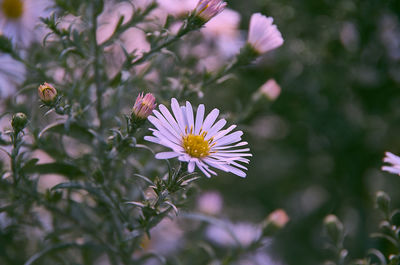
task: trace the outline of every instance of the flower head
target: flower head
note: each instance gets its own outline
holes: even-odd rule
[[[54,101],[56,99],[57,95],[57,90],[50,84],[46,82],[45,83],[39,86],[38,89],[38,94],[41,100],[45,103],[50,103]]]
[[[219,114],[219,109],[212,110],[204,119],[205,109],[204,104],[198,105],[196,116],[194,116],[191,104],[187,101],[185,106],[180,106],[175,98],[172,98],[171,105],[173,116],[170,112],[164,105],[160,104],[159,111],[155,110],[153,112],[154,116],[149,116],[148,119],[157,129],[151,129],[153,132],[153,136],[146,136],[145,140],[160,144],[172,149],[173,151],[157,153],[156,159],[167,159],[177,157],[181,161],[188,163],[188,171],[193,172],[196,166],[208,177],[217,174],[209,167],[212,167],[235,174],[241,177],[245,177],[247,168],[237,162],[248,163],[249,161],[246,157],[250,157],[249,148],[235,149],[234,148],[247,145],[247,142],[241,142],[242,131],[238,131],[231,133],[236,126],[235,124],[226,129],[222,130],[226,123],[225,118],[215,122]]]
[[[50,3],[48,0],[0,0],[0,32],[11,39],[15,44],[27,47],[32,40],[36,38],[39,35],[35,28],[41,17],[47,16]]]
[[[143,94],[144,93],[140,93],[137,98],[134,105],[132,110],[135,117],[136,118],[143,120],[147,119],[148,116],[152,113],[155,108],[157,104],[155,102],[155,98],[151,93],[147,93],[144,97]]]
[[[224,1],[220,0],[199,0],[199,1],[194,11],[195,16],[200,18],[204,23],[208,21],[212,18],[219,14],[219,13],[223,11],[227,4]]]
[[[389,173],[400,175],[400,157],[393,154],[389,152],[386,152],[383,161],[387,163],[391,164],[391,166],[382,166],[381,170],[382,169],[384,171],[391,172]]]
[[[248,38],[247,42],[257,53],[262,54],[274,49],[282,45],[284,41],[281,34],[276,25],[272,24],[274,19],[271,17],[267,17],[259,13],[256,13],[251,16],[249,29]]]

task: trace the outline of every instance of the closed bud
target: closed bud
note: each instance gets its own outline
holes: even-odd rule
[[[277,209],[268,215],[268,216],[264,221],[262,225],[263,231],[263,235],[266,236],[270,236],[274,234],[277,231],[283,228],[287,223],[290,220],[286,212],[282,209]]]
[[[390,206],[390,198],[386,193],[382,191],[378,191],[376,194],[376,204],[378,208],[386,214],[390,213],[389,212]]]
[[[49,104],[54,102],[56,100],[57,96],[57,90],[50,84],[46,82],[45,83],[39,86],[38,89],[38,94],[40,98],[45,104]]]
[[[151,93],[147,93],[144,97],[143,94],[144,93],[140,93],[137,98],[134,105],[132,111],[132,115],[134,120],[145,120],[153,111],[157,104],[155,102],[155,98]]]
[[[334,215],[329,215],[324,218],[324,223],[325,231],[326,229],[328,235],[336,245],[341,244],[344,234],[344,227],[341,221]]]
[[[269,79],[267,82],[260,87],[259,92],[260,92],[262,96],[266,97],[267,99],[271,101],[275,101],[277,99],[281,92],[281,88],[277,82],[273,79]]]
[[[199,1],[194,11],[194,15],[200,19],[201,19],[203,23],[205,23],[223,11],[227,4],[224,1],[220,0],[199,0]]]
[[[17,132],[17,133],[23,130],[25,127],[28,121],[27,116],[23,113],[20,112],[13,115],[12,119],[11,124],[15,132]]]

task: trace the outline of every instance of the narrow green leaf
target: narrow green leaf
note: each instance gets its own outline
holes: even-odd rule
[[[47,126],[38,134],[38,138],[41,138],[45,133],[50,132],[68,135],[69,136],[82,141],[91,142],[93,139],[94,135],[87,129],[75,123],[66,124],[65,122],[56,122]]]
[[[31,265],[47,254],[51,253],[52,252],[68,248],[75,247],[81,247],[81,245],[74,243],[59,243],[61,244],[56,244],[52,246],[48,247],[41,251],[35,254],[24,263],[24,265]]]

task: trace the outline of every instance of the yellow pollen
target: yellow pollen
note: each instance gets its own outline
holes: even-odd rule
[[[205,135],[203,134],[198,135],[194,135],[190,133],[189,135],[183,136],[183,148],[185,149],[186,153],[190,155],[192,157],[198,158],[202,158],[208,156],[210,153],[210,144],[212,140],[208,140],[208,141],[204,139]]]
[[[24,11],[24,4],[23,0],[3,0],[1,4],[1,9],[3,14],[7,17],[11,19],[17,19],[21,17]]]

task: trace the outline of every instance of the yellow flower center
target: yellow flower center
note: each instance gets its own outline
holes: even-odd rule
[[[4,15],[7,17],[12,19],[16,19],[21,17],[24,11],[24,4],[23,0],[3,0],[1,4],[1,8]]]
[[[192,157],[198,158],[202,158],[208,156],[210,153],[210,145],[212,141],[212,138],[208,140],[205,140],[204,137],[206,136],[206,132],[204,132],[199,135],[194,135],[190,133],[183,137],[183,147],[187,154],[188,154]]]

